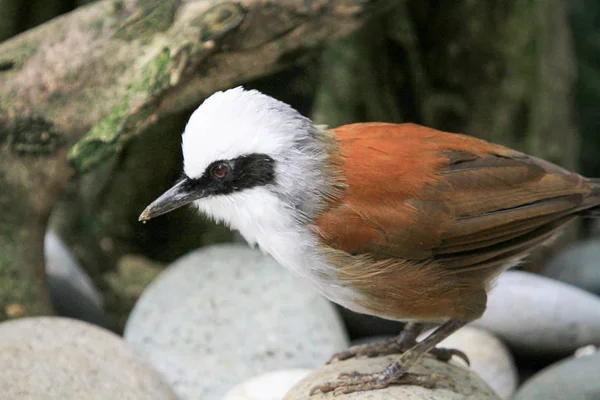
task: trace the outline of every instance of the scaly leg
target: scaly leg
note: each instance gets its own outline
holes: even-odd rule
[[[361,357],[376,357],[394,354],[401,354],[414,347],[417,343],[417,338],[424,329],[424,324],[420,323],[407,323],[401,333],[396,337],[362,345],[353,346],[344,351],[335,354],[329,359],[328,364],[336,360],[342,361],[347,359]],[[456,349],[437,348],[433,347],[428,353],[441,361],[449,361],[455,355],[459,357],[469,364],[469,359],[464,353]]]
[[[450,320],[438,327],[435,331],[422,341],[403,353],[397,361],[391,364],[382,371],[378,373],[360,373],[356,372],[341,374],[336,381],[326,383],[316,387],[311,390],[310,394],[333,392],[336,394],[344,394],[385,388],[393,384],[404,384],[417,385],[427,387],[433,387],[440,377],[434,374],[430,375],[416,374],[407,371],[424,355],[434,349],[437,344],[466,324],[466,321],[460,321]]]

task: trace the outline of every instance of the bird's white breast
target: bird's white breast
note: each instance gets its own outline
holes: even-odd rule
[[[337,276],[336,268],[328,263],[319,249],[317,237],[308,227],[294,218],[294,210],[288,208],[274,193],[263,187],[258,187],[229,195],[203,199],[195,203],[200,210],[239,231],[252,246],[258,245],[262,251],[269,254],[283,266],[311,281],[321,293],[332,301],[358,312],[367,312],[358,304],[360,295],[350,287],[344,286]]]

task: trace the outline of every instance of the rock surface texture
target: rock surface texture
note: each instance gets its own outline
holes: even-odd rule
[[[600,239],[591,239],[570,246],[552,258],[543,271],[544,275],[581,288],[593,293],[600,295]]]
[[[506,346],[500,340],[490,333],[484,330],[468,326],[462,328],[439,344],[439,347],[455,348],[464,352],[469,358],[471,364],[470,367],[465,367],[479,376],[503,399],[508,399],[515,392],[518,382],[518,376],[512,355]]]
[[[84,322],[58,317],[34,317],[0,323],[0,399],[74,399],[97,400],[115,399],[142,400],[152,399],[176,400],[175,394],[162,376],[142,360],[133,349],[112,333]]]
[[[576,358],[569,358],[556,363],[546,368],[539,372],[523,384],[515,396],[513,400],[568,400],[572,399],[591,400],[600,399],[600,353],[596,353]]]
[[[281,400],[286,393],[298,382],[313,371],[306,369],[287,369],[267,373],[251,378],[237,385],[226,394],[223,400]]]
[[[458,366],[444,363],[430,358],[424,358],[412,371],[418,373],[435,373],[444,375],[450,379],[442,378],[435,388],[431,389],[415,386],[392,386],[382,389],[336,396],[330,393],[313,395],[310,400],[336,399],[343,400],[429,400],[433,399],[438,400],[501,400],[486,383],[472,372]],[[382,370],[397,358],[393,356],[353,359],[334,363],[322,367],[306,377],[287,393],[283,400],[307,400],[311,389],[315,386],[335,379],[340,373],[356,371],[361,372],[377,372]]]
[[[525,354],[570,354],[580,347],[591,344],[600,344],[600,297],[573,286],[544,277],[520,271],[507,271],[500,276],[488,297],[487,309],[481,319],[471,324],[493,332],[518,352]]]
[[[331,354],[347,347],[346,334],[334,307],[311,288],[309,284],[280,266],[270,257],[242,245],[221,245],[203,248],[178,260],[164,271],[144,292],[131,314],[125,329],[125,339],[140,351],[168,379],[181,399],[220,400],[229,389],[247,379],[270,371],[289,368],[315,368],[323,364]]]
[[[44,246],[46,265],[45,265],[49,288],[54,307],[59,315],[77,319],[107,327],[109,322],[104,310],[102,295],[84,270],[80,266],[60,237],[52,231],[48,231],[45,236]]]

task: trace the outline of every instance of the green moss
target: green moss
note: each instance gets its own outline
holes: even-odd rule
[[[153,112],[154,100],[170,86],[173,72],[178,61],[173,59],[173,49],[165,47],[151,60],[145,65],[139,76],[127,89],[123,97],[107,116],[94,126],[90,130],[69,152],[69,158],[81,172],[89,171],[110,156],[115,155],[134,132]],[[151,33],[166,29],[172,24],[177,1],[150,0],[142,4],[138,2],[136,10],[129,16],[115,16],[124,18],[123,25],[117,32],[117,36],[127,39],[150,37]],[[233,4],[222,4],[211,8],[204,13],[202,17],[191,24],[200,24],[202,40],[217,39],[241,24],[245,16],[243,7]],[[115,14],[123,13],[127,9],[115,7]],[[186,50],[181,48],[179,53]]]
[[[98,164],[117,151],[118,140],[123,131],[129,112],[129,97],[127,96],[113,108],[112,112],[91,129],[84,137],[71,148],[68,157],[76,166],[82,172],[86,172]]]
[[[121,26],[116,31],[115,36],[121,39],[128,40],[140,39],[145,41],[150,39],[155,32],[162,32],[168,29],[172,25],[177,7],[178,0],[145,0],[143,1],[138,1],[132,14],[124,16]],[[125,8],[119,6],[115,3],[114,5],[117,12],[125,10]]]
[[[170,52],[168,48],[164,48],[158,56],[156,57],[145,66],[141,81],[132,87],[137,91],[145,91],[148,95],[152,96],[157,94],[164,90],[169,85],[170,79],[170,75],[168,72],[171,60]]]
[[[99,36],[103,33],[105,25],[105,20],[101,18],[98,19],[94,21],[89,25],[90,31]]]
[[[92,139],[106,143],[112,143],[117,139],[120,132],[123,128],[129,111],[129,100],[126,96],[120,103],[115,106],[110,114],[99,122],[90,132],[88,136]]]
[[[69,153],[69,158],[81,172],[86,172],[93,168],[108,157],[117,153],[128,138],[127,132],[139,123],[149,117],[151,113],[149,101],[166,89],[170,81],[169,69],[171,64],[171,58],[169,48],[164,48],[159,54],[146,65],[138,80],[128,88],[122,100],[114,107],[110,113],[97,124],[78,142],[72,148]],[[133,98],[142,98],[143,105],[134,112]]]

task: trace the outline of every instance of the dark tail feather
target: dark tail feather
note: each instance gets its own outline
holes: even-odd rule
[[[600,178],[590,178],[589,182],[592,187],[592,191],[585,197],[584,204],[588,207],[580,214],[584,217],[591,218],[600,218]]]

